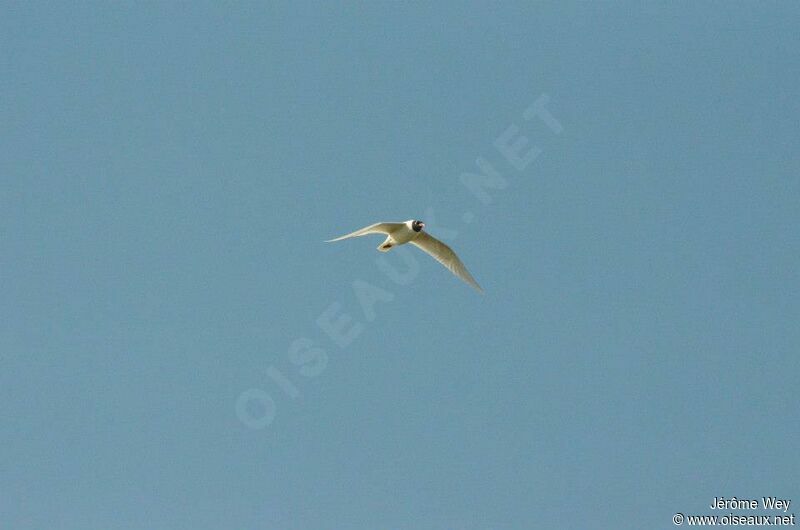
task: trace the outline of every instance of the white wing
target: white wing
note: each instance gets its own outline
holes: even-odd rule
[[[404,223],[377,223],[353,232],[325,242],[334,242],[354,237],[358,237],[370,234],[379,233],[386,234],[390,234],[396,230],[404,226]]]
[[[478,284],[452,249],[448,246],[425,232],[421,232],[418,237],[410,242],[431,256],[447,268],[454,274],[483,294],[483,290]]]

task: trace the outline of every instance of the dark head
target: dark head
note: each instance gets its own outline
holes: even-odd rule
[[[418,220],[413,220],[413,221],[411,225],[412,229],[416,232],[421,232],[425,225],[424,223]]]

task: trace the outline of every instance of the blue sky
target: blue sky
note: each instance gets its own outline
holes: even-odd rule
[[[11,529],[257,529],[430,530],[672,528],[673,513],[707,514],[715,496],[800,498],[798,231],[800,197],[799,6],[791,2],[609,3],[438,3],[425,6],[234,3],[50,3],[6,3],[0,23],[0,361],[0,522]],[[376,236],[327,245],[321,242],[378,220],[427,220],[431,232],[452,244],[487,293],[481,297],[415,249],[378,258]],[[481,158],[493,166],[504,183],[480,199],[461,182]],[[494,144],[507,131],[541,154],[516,169]],[[558,134],[538,117],[525,119],[525,110],[542,97],[561,128]],[[352,335],[337,341],[320,317]],[[385,271],[410,266],[412,272],[398,279]]]

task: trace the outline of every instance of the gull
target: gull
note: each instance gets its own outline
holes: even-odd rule
[[[483,290],[478,284],[455,253],[449,246],[423,231],[425,224],[418,220],[409,220],[405,222],[383,222],[374,224],[326,242],[334,242],[355,237],[359,237],[371,234],[384,234],[388,236],[383,243],[376,248],[380,251],[385,253],[394,247],[409,243],[419,248],[431,256],[448,269],[459,278],[483,294]]]

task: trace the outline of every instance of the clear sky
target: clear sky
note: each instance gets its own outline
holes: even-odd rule
[[[800,127],[800,3],[782,2],[579,3],[355,4],[5,2],[0,29],[0,527],[16,529],[198,529],[361,530],[668,529],[674,513],[707,514],[714,496],[792,498],[800,515],[800,295]],[[455,248],[487,293],[479,295],[417,249],[378,254],[378,236],[325,245],[322,241],[377,221],[419,219]],[[461,176],[488,170],[494,179]]]

